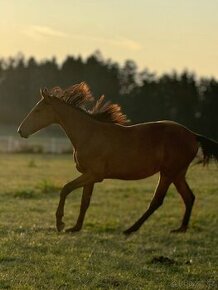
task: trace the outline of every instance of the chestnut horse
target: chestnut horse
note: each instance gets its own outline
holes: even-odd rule
[[[212,159],[218,160],[218,143],[200,135],[194,133],[180,124],[170,121],[162,121],[131,125],[127,124],[127,119],[117,104],[105,103],[102,96],[89,110],[85,108],[92,103],[93,99],[87,84],[83,82],[75,85],[65,90],[57,87],[50,90],[46,89],[41,90],[41,99],[23,121],[18,129],[21,136],[26,138],[33,133],[54,123],[59,124],[63,129],[71,141],[74,149],[74,157],[77,170],[81,173],[79,177],[64,185],[60,193],[60,199],[56,214],[56,225],[58,232],[64,229],[63,221],[65,200],[68,194],[77,188],[83,187],[83,191],[79,216],[75,226],[66,231],[71,232],[79,231],[82,227],[86,211],[89,205],[95,183],[108,179],[136,180],[145,178],[159,172],[160,176],[153,198],[148,208],[142,216],[129,228],[124,233],[129,234],[138,230],[153,212],[162,205],[164,198],[171,183],[175,185],[185,204],[185,211],[181,226],[175,231],[183,232],[187,230],[188,225],[195,197],[186,180],[187,169],[201,146],[203,154],[202,161],[205,165]]]

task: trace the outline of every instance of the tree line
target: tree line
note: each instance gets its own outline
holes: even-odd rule
[[[99,51],[98,51],[84,59],[79,56],[67,56],[61,64],[58,64],[55,58],[38,61],[33,57],[27,59],[21,54],[5,59],[0,59],[0,120],[1,124],[18,124],[26,113],[39,98],[39,88],[58,86],[65,88],[71,85],[85,80],[89,85],[94,96],[98,97],[104,93],[106,99],[120,104],[132,123],[152,121],[167,119],[176,121],[198,132],[214,138],[218,138],[218,81],[213,78],[203,78],[197,79],[195,75],[189,71],[165,73],[159,76],[150,72],[147,68],[143,71],[139,71],[134,61],[128,60],[122,65],[119,64],[109,59],[104,59]]]

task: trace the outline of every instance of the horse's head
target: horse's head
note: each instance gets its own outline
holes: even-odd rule
[[[43,128],[47,127],[51,124],[56,122],[55,118],[55,114],[51,104],[52,99],[51,98],[47,89],[46,88],[40,91],[41,96],[41,100],[37,103],[25,118],[17,130],[21,137],[27,138],[27,137]]]

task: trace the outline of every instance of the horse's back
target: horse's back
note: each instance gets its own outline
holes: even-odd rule
[[[148,172],[150,173],[160,171],[164,172],[170,175],[180,171],[184,168],[187,168],[190,163],[196,155],[198,149],[198,145],[196,139],[196,135],[190,130],[184,126],[178,123],[171,121],[166,120],[135,125],[133,127],[136,131],[138,135],[137,137],[140,143],[140,146],[138,146],[138,162],[144,162],[146,169],[149,168]]]

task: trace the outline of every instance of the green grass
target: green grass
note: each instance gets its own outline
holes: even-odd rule
[[[132,182],[108,180],[96,185],[91,204],[86,217],[83,230],[79,233],[72,235],[64,233],[57,233],[55,229],[55,213],[59,197],[58,191],[66,182],[78,175],[74,168],[72,155],[57,156],[47,155],[23,155],[19,154],[7,155],[1,154],[0,191],[0,289],[132,289],[218,289],[218,283],[217,272],[218,268],[217,235],[217,213],[218,193],[217,168],[214,164],[206,168],[197,165],[190,168],[188,176],[189,182],[196,195],[196,202],[194,208],[189,231],[185,234],[170,234],[170,230],[179,226],[182,218],[184,208],[180,198],[173,186],[169,190],[163,206],[149,219],[137,233],[126,239],[122,232],[136,220],[145,210],[150,200],[157,181],[157,176],[145,180]],[[76,190],[67,200],[64,219],[67,227],[73,226],[78,214],[81,194],[81,190]],[[161,256],[171,259],[172,263],[162,263],[154,259]]]

